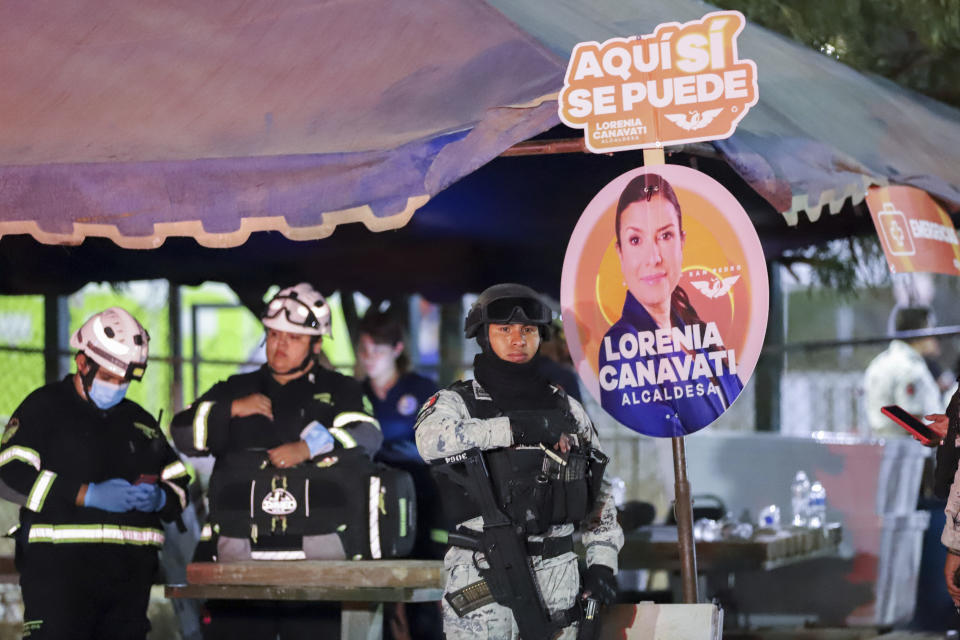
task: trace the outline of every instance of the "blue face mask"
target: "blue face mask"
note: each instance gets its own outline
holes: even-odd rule
[[[123,400],[129,384],[123,384],[119,385],[94,378],[88,391],[87,394],[91,401],[98,407],[104,411],[113,407]]]

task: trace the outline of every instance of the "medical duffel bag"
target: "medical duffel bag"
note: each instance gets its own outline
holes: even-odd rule
[[[416,502],[413,480],[408,472],[370,461],[361,450],[339,450],[289,469],[278,469],[271,465],[265,451],[235,452],[219,458],[209,487],[210,519],[218,533],[217,548],[220,561],[247,559],[372,559],[400,557],[410,554],[415,540]]]

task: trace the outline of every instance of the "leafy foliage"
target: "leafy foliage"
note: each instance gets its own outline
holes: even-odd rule
[[[714,4],[722,8],[739,10],[751,21],[795,39],[860,71],[876,73],[905,87],[960,108],[960,66],[955,62],[960,54],[960,0],[773,0],[722,0]]]
[[[861,72],[877,74],[907,88],[955,107],[960,107],[960,65],[955,63],[960,56],[960,0],[770,0],[720,0],[713,3],[720,8],[740,10],[750,21],[790,37]],[[794,252],[784,257],[783,262],[796,277],[805,264],[810,269],[809,280],[812,287],[829,287],[845,295],[856,296],[858,287],[874,290],[890,285],[891,279],[877,236],[861,236],[839,240]]]
[[[785,255],[779,260],[797,281],[808,281],[810,291],[820,288],[831,289],[843,297],[857,298],[865,290],[876,291],[891,286],[891,276],[877,235],[863,235],[834,240],[822,245],[808,247]],[[800,271],[805,268],[809,270],[806,278]]]

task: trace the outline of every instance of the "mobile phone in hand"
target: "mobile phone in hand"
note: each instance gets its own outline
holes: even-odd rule
[[[916,418],[901,407],[897,405],[889,405],[881,408],[881,412],[907,431],[915,436],[922,442],[927,445],[932,445],[938,443],[940,439],[938,435],[934,432],[925,424]]]

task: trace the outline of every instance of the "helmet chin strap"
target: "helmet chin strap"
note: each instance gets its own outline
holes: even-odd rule
[[[267,364],[268,368],[273,375],[282,376],[291,375],[305,370],[310,367],[314,360],[315,355],[313,351],[313,345],[316,343],[318,336],[311,336],[311,340],[309,346],[307,354],[300,364],[286,371],[279,371]]]
[[[477,343],[480,347],[482,352],[487,353],[490,351],[489,336],[489,324],[484,322],[481,326],[479,331],[476,336]]]
[[[93,381],[99,368],[99,364],[93,361],[84,354],[84,358],[88,368],[87,372],[79,374],[86,401],[94,406],[97,406],[90,397],[90,390]]]

